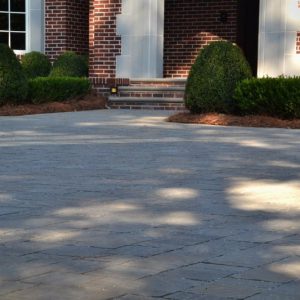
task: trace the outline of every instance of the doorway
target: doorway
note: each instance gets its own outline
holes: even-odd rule
[[[257,75],[258,55],[258,47],[259,25],[259,12],[260,0],[239,0],[239,9],[238,32],[238,44],[242,49],[252,69],[255,76]]]

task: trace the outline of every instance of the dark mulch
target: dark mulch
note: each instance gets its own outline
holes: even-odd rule
[[[77,99],[61,102],[56,102],[41,104],[34,104],[14,105],[16,106],[10,105],[5,105],[0,107],[0,116],[15,116],[37,114],[51,113],[64,112],[69,112],[89,110],[104,109],[106,108],[106,99],[92,94],[90,94],[81,99]]]
[[[214,113],[202,114],[179,113],[169,117],[168,120],[170,122],[182,123],[195,124],[205,124],[209,125],[230,126],[255,127],[282,128],[300,129],[300,119],[288,120],[284,120],[272,117],[255,115],[253,116],[238,116]]]

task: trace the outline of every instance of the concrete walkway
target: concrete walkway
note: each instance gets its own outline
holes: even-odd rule
[[[123,300],[150,299],[203,299],[300,300],[300,130],[233,128],[170,124],[163,122],[166,113],[133,111],[94,111],[88,112],[19,117],[0,117],[0,299],[86,300],[117,299]]]

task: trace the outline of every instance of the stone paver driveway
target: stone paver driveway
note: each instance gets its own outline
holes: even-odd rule
[[[300,299],[300,130],[229,128],[171,124],[162,122],[166,114],[162,112],[95,111],[37,116],[0,118],[0,299],[73,299],[122,299],[254,299]]]

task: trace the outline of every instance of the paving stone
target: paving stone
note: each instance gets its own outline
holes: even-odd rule
[[[228,278],[224,278],[209,284],[205,287],[201,286],[199,287],[195,287],[187,291],[197,294],[215,297],[224,297],[238,299],[244,299],[266,291],[270,291],[275,288],[279,284],[259,281],[243,280]]]
[[[255,267],[270,263],[275,262],[288,257],[288,253],[275,251],[274,247],[267,245],[262,245],[244,250],[237,250],[230,253],[226,253],[226,254],[216,258],[208,259],[207,262],[219,264],[248,267]]]
[[[162,297],[167,295],[173,293],[180,291],[184,291],[194,286],[193,281],[186,279],[182,277],[174,276],[167,274],[158,274],[160,275],[151,276],[143,279],[137,280],[140,286],[137,290],[137,293],[142,295],[156,297]]]
[[[300,235],[299,177],[300,163],[299,144],[300,130],[200,126],[163,122],[168,112],[106,110],[100,111],[16,117],[0,117],[0,300],[105,299],[167,299],[224,300],[251,297],[255,299],[297,299],[299,292],[299,279]]]
[[[93,300],[106,300],[107,298],[105,294],[98,291],[88,290],[83,289],[80,287],[59,287],[43,285],[40,285],[30,289],[28,289],[25,291],[20,291],[6,295],[0,300],[13,300],[17,299],[24,300],[29,300],[33,299],[38,300],[48,300],[59,299],[70,300],[77,299],[82,300],[86,299]]]
[[[0,295],[1,299],[6,295],[10,294],[14,292],[21,291],[25,292],[26,289],[29,289],[33,287],[34,285],[32,284],[20,282],[16,282],[14,281],[10,282],[4,281],[0,281]]]
[[[300,293],[300,280],[296,280],[298,281],[293,281],[286,284],[284,284],[275,289],[274,289],[273,293],[292,297],[296,295],[299,297]]]
[[[0,280],[6,281],[10,280],[11,281],[24,280],[31,277],[36,276],[54,271],[55,270],[63,270],[62,266],[57,262],[39,262],[35,261],[31,262],[21,262],[15,263],[13,261],[9,262],[4,263],[6,264],[1,265],[0,272]]]
[[[202,281],[206,282],[213,281],[236,274],[239,274],[247,270],[247,268],[234,267],[230,266],[215,265],[211,264],[197,263],[199,264],[194,264],[190,266],[182,267],[175,270],[168,271],[162,274],[172,276],[176,276],[187,279],[197,281]]]
[[[289,282],[292,280],[300,279],[300,257],[292,257],[270,264],[266,265],[233,275],[232,277],[237,278],[253,280],[257,280],[275,282],[284,283]]]
[[[299,300],[299,296],[297,295],[292,296],[290,295],[279,294],[275,294],[271,292],[267,293],[262,293],[249,298],[247,299],[256,300]]]
[[[230,236],[230,240],[240,241],[251,242],[263,243],[268,242],[279,240],[287,235],[289,235],[289,233],[275,232],[268,232],[270,231],[262,232],[246,231],[241,233],[240,233],[237,235]]]
[[[176,300],[229,300],[234,298],[222,297],[215,296],[209,295],[210,296],[205,295],[201,295],[192,293],[184,292],[179,292],[175,293],[165,297],[165,299]]]
[[[199,295],[193,293],[183,292],[178,292],[171,294],[164,297],[165,299],[178,300],[188,300],[199,299]]]
[[[125,295],[117,298],[115,299],[126,300],[147,300],[162,299],[166,299],[164,298],[156,297],[154,298],[152,297],[148,297],[140,295],[135,295],[131,294],[129,295]]]

